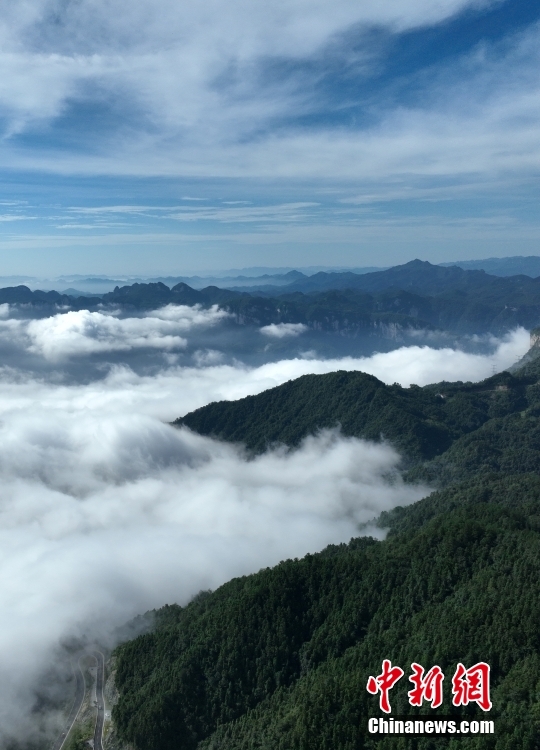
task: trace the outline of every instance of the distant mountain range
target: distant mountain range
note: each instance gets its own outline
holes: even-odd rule
[[[300,291],[305,293],[331,289],[355,289],[371,292],[375,292],[394,287],[422,294],[439,294],[445,291],[460,289],[469,289],[473,286],[486,286],[490,282],[488,276],[506,277],[515,275],[528,276],[522,271],[515,274],[490,272],[483,268],[481,262],[470,262],[470,267],[465,268],[461,264],[451,264],[433,265],[426,261],[414,260],[409,263],[387,269],[373,271],[363,274],[348,272],[321,272],[308,276],[299,276],[282,288],[280,293]],[[496,258],[491,262],[486,262],[486,266],[491,266],[495,270],[502,270],[503,265],[509,270],[513,264],[509,262],[520,259],[499,259],[509,263],[498,266]],[[269,295],[275,294],[275,289],[267,285],[262,285],[249,290],[253,293],[257,291]],[[537,261],[538,274],[534,276],[540,276],[540,258],[523,259],[523,261],[532,261],[523,265],[531,270],[533,261]],[[521,265],[516,261],[516,268]]]
[[[294,282],[285,287],[274,289],[273,294],[230,290],[214,286],[196,290],[182,281],[171,288],[161,282],[137,283],[116,288],[100,297],[76,297],[52,291],[31,291],[26,285],[0,289],[0,303],[22,304],[55,310],[60,306],[77,310],[116,306],[124,309],[147,310],[170,304],[218,306],[232,314],[238,325],[261,326],[284,323],[302,323],[314,330],[332,332],[350,336],[376,336],[395,337],[399,331],[425,329],[447,331],[459,334],[503,333],[520,325],[530,329],[540,323],[540,280],[523,275],[508,277],[493,276],[481,270],[465,270],[456,266],[436,266],[424,261],[416,260],[382,271],[363,274],[322,272],[302,278],[296,273]]]
[[[374,273],[392,270],[385,268],[366,267],[341,271],[331,270],[302,273],[297,270],[284,274],[268,274],[261,276],[216,277],[211,280],[203,277],[195,277],[170,280],[174,283],[181,281],[199,289],[211,284],[237,291],[245,289],[251,292],[263,293],[271,296],[276,293],[276,286],[284,287],[282,291],[300,291],[305,292],[330,289],[352,288],[370,290],[370,287],[356,277],[368,275],[373,279]],[[458,261],[439,264],[444,267],[458,267],[464,270],[482,270],[491,275],[505,277],[517,275],[526,275],[532,278],[540,277],[540,257],[532,256],[516,256],[504,258],[492,258],[476,261]],[[168,279],[160,278],[162,282],[169,283]]]
[[[512,256],[514,257],[496,258],[489,258],[481,260],[475,260],[448,262],[439,265],[446,266],[456,265],[466,270],[483,270],[490,274],[500,276],[526,275],[535,278],[540,276],[540,257],[536,256]]]
[[[131,277],[118,278],[103,276],[86,276],[82,275],[62,276],[52,280],[38,279],[28,276],[0,276],[0,284],[11,285],[25,284],[32,289],[40,288],[47,290],[54,288],[65,294],[77,296],[111,293],[116,286],[124,286],[139,283],[155,283],[160,282],[172,287],[179,283],[184,283],[196,289],[201,289],[212,285],[233,290],[259,292],[275,293],[277,287],[287,286],[292,283],[305,281],[319,274],[342,274],[344,279],[375,272],[387,270],[387,267],[375,267],[371,266],[347,268],[312,266],[299,269],[287,267],[278,268],[256,267],[194,275]],[[492,275],[499,276],[528,275],[532,278],[540,277],[540,256],[513,256],[501,258],[489,258],[481,260],[455,261],[438,264],[445,267],[458,266],[466,270],[483,270]],[[312,287],[307,286],[300,291],[316,288],[329,288],[317,285],[324,276]]]

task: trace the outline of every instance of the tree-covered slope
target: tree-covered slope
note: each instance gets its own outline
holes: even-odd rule
[[[118,685],[121,697],[113,715],[122,738],[141,750],[348,750],[377,747],[428,750],[437,747],[539,750],[540,734],[540,358],[529,358],[524,367],[513,374],[505,372],[479,383],[441,383],[423,388],[386,386],[371,375],[344,372],[304,377],[251,398],[209,405],[179,421],[201,432],[244,442],[255,451],[276,440],[294,447],[308,433],[340,423],[344,432],[374,439],[391,435],[410,458],[409,479],[428,478],[444,487],[418,503],[382,514],[378,522],[390,531],[384,542],[363,537],[228,583],[213,593],[202,594],[187,607],[169,606],[157,612],[155,630],[118,648]],[[437,663],[446,675],[445,701],[438,713],[470,716],[478,711],[475,705],[457,709],[451,705],[449,683],[458,662],[470,665],[482,660],[490,664],[495,735],[460,738],[373,738],[367,731],[367,718],[379,715],[378,701],[366,692],[367,676],[379,673],[384,658],[408,671],[413,660],[428,668]],[[415,714],[406,697],[410,686],[405,677],[391,693],[394,714]]]
[[[349,750],[376,746],[367,733],[367,717],[379,715],[377,701],[365,689],[368,674],[378,674],[384,657],[407,670],[413,660],[427,667],[438,664],[450,679],[458,661],[469,665],[484,659],[492,666],[492,717],[497,723],[497,736],[475,740],[468,747],[532,749],[538,747],[540,639],[540,480],[535,476],[476,484],[474,491],[456,487],[414,505],[415,512],[404,522],[408,508],[388,519],[397,529],[384,543],[364,538],[234,581],[184,607],[168,607],[157,613],[157,629],[119,648],[117,682],[122,695],[113,715],[122,737],[142,750],[251,750],[255,748],[302,750]],[[391,693],[394,713],[415,714],[407,702],[408,683],[404,678]],[[431,748],[433,744],[386,738],[378,747]],[[445,703],[438,713],[452,712],[447,686]],[[437,746],[449,745],[442,738]],[[465,713],[476,713],[472,705]]]
[[[256,395],[233,401],[216,402],[200,408],[175,421],[174,425],[187,427],[201,434],[244,443],[248,449],[258,452],[277,442],[294,447],[305,437],[322,428],[340,427],[344,435],[376,440],[386,439],[398,447],[411,462],[432,458],[446,452],[455,441],[477,430],[494,418],[515,414],[532,402],[540,401],[540,390],[531,384],[534,378],[524,378],[502,373],[486,380],[481,384],[462,384],[458,386],[443,383],[437,386],[404,388],[396,384],[388,386],[366,373],[340,371],[323,375],[307,375]]]
[[[409,479],[429,477],[445,486],[420,502],[382,514],[378,522],[390,531],[385,541],[362,538],[233,581],[183,607],[173,606],[157,611],[155,630],[119,648],[117,681],[121,696],[113,714],[121,736],[140,750],[351,750],[362,748],[429,750],[436,747],[535,750],[540,749],[540,429],[540,360],[536,358],[515,374],[502,373],[481,383],[441,383],[423,388],[388,387],[369,375],[343,372],[302,378],[249,399],[212,405],[187,416],[202,433],[243,440],[255,451],[276,439],[292,446],[319,427],[342,423],[347,434],[378,437],[394,423],[396,439],[410,457]],[[366,693],[367,676],[379,673],[384,657],[408,671],[413,660],[428,668],[437,663],[446,675],[444,704],[437,713],[477,714],[477,706],[453,709],[449,683],[458,662],[470,665],[482,660],[491,665],[494,736],[419,738],[373,737],[367,733],[367,718],[379,715],[377,699]],[[405,676],[391,692],[393,714],[415,714],[406,697],[410,686]],[[439,445],[432,459],[426,434],[438,435]]]

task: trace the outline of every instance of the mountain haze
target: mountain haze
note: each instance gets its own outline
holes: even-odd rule
[[[42,313],[64,310],[152,310],[168,304],[209,307],[215,305],[230,314],[237,325],[256,327],[300,322],[311,330],[354,337],[379,337],[392,339],[419,331],[439,331],[457,335],[486,334],[499,335],[519,326],[530,328],[540,324],[540,280],[524,276],[501,277],[491,276],[483,271],[439,266],[417,260],[387,270],[364,274],[344,273],[321,273],[279,288],[273,287],[271,293],[236,291],[214,286],[196,290],[182,281],[171,288],[161,282],[137,283],[116,288],[100,297],[70,296],[53,291],[45,292],[22,286],[0,289],[0,304],[23,305]]]

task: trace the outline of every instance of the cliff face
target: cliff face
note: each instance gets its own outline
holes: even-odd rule
[[[537,327],[530,330],[530,347],[523,357],[514,364],[507,368],[510,373],[515,373],[532,363],[540,357],[540,327]]]

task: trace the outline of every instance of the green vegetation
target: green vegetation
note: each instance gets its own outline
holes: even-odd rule
[[[75,725],[71,731],[65,746],[65,750],[87,750],[89,746],[88,741],[94,738],[94,725],[91,719],[84,723]]]
[[[507,750],[538,750],[540,743],[540,435],[540,363],[537,359],[515,374],[503,373],[478,384],[443,383],[423,388],[388,387],[369,375],[341,372],[323,376],[307,376],[249,399],[207,406],[178,421],[202,432],[245,442],[255,452],[278,440],[295,447],[305,435],[340,422],[344,433],[379,439],[381,434],[395,441],[407,455],[409,480],[430,477],[440,489],[414,505],[382,514],[378,522],[390,532],[383,543],[365,537],[231,581],[213,593],[202,593],[186,607],[169,606],[157,611],[155,630],[119,647],[117,681],[121,696],[113,714],[120,736],[140,750],[352,750],[363,748],[430,750],[435,747]],[[450,703],[450,681],[459,660],[468,667],[481,660],[490,663],[495,736],[418,738],[384,736],[380,741],[367,733],[367,718],[379,715],[378,699],[366,693],[367,676],[379,674],[383,657],[404,668],[406,675],[391,692],[393,714],[433,713],[472,716],[479,711],[474,704],[456,710]],[[443,707],[411,709],[407,699],[409,666],[413,660],[428,668],[437,663],[446,675]]]
[[[494,418],[519,420],[522,409],[540,402],[540,391],[533,376],[519,377],[506,373],[498,374],[478,385],[441,383],[436,386],[403,388],[397,384],[388,386],[372,376],[359,372],[340,371],[324,375],[307,375],[257,395],[230,402],[212,403],[176,420],[174,425],[187,427],[201,434],[244,443],[250,451],[261,452],[274,443],[296,446],[306,436],[322,428],[340,427],[344,435],[376,440],[385,439],[396,445],[412,463],[444,455],[453,446],[467,444],[468,435],[474,446],[480,426],[489,432]],[[534,409],[529,409],[527,418],[531,420]],[[459,459],[452,455],[452,466]]]

